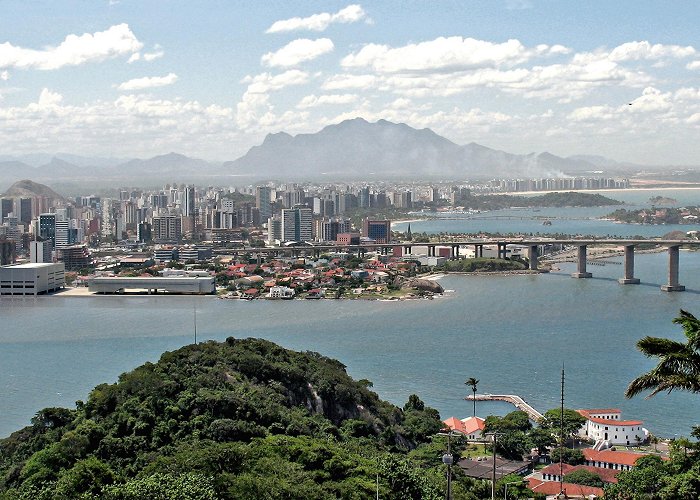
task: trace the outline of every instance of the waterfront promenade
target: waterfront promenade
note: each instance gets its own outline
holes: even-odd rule
[[[484,394],[478,394],[475,396],[469,395],[464,398],[469,401],[504,401],[513,404],[517,409],[526,413],[531,420],[538,422],[544,416],[522,398],[516,395]]]

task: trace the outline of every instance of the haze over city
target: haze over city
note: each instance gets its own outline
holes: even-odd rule
[[[581,154],[603,155],[619,161],[661,165],[696,165],[700,124],[700,58],[697,24],[700,8],[696,2],[589,2],[583,7],[561,2],[520,0],[431,3],[425,2],[224,2],[139,2],[107,0],[99,2],[4,2],[0,28],[0,152],[5,155],[58,152],[117,158],[148,157],[173,151],[218,162],[236,159],[271,132],[308,133],[349,118],[383,119],[431,129],[458,144],[476,143],[517,154],[546,151],[562,156]]]

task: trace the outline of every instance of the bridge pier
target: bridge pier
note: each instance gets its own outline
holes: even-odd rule
[[[624,245],[624,277],[617,281],[621,284],[639,284],[640,280],[634,277],[634,245]]]
[[[529,256],[528,254],[529,262],[529,269],[532,270],[537,270],[538,268],[538,246],[536,245],[531,245],[529,248]]]
[[[685,291],[685,286],[679,284],[678,275],[679,277],[679,251],[680,245],[672,245],[668,247],[669,258],[668,281],[667,285],[661,285],[661,290],[668,292],[677,291]]]
[[[429,245],[428,248],[428,257],[434,257],[435,255],[435,246],[433,245]]]
[[[475,244],[474,247],[474,254],[475,258],[482,258],[483,256],[483,244]]]
[[[499,243],[497,244],[498,252],[497,254],[499,259],[506,259],[507,255],[507,244],[505,243]]]
[[[571,274],[573,278],[588,278],[592,277],[592,273],[586,271],[586,263],[587,249],[587,245],[583,244],[584,245],[578,244],[578,251],[577,272]]]

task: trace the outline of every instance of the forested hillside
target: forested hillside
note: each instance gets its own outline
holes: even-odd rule
[[[306,498],[373,498],[378,475],[381,498],[438,498],[443,490],[444,472],[440,468],[444,443],[427,443],[441,427],[438,411],[425,407],[416,395],[401,409],[379,399],[368,381],[353,381],[341,363],[312,352],[296,353],[264,340],[228,338],[224,343],[208,342],[165,353],[157,363],[148,363],[120,377],[118,383],[98,385],[75,409],[47,408],[38,412],[31,425],[0,441],[0,499],[33,499],[104,498],[109,499]],[[455,494],[472,488],[468,479],[457,477]]]

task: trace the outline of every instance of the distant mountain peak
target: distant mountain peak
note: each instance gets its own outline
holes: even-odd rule
[[[28,197],[32,198],[37,197],[45,197],[59,199],[63,199],[63,197],[48,186],[46,185],[35,182],[29,179],[24,179],[14,183],[10,187],[2,196],[7,197]]]
[[[405,123],[395,123],[381,118],[373,123],[360,116],[323,127],[320,131],[292,136],[286,133],[268,134],[260,145],[252,147],[246,155],[234,161],[224,163],[224,167],[240,174],[251,173],[261,177],[280,178],[308,178],[324,175],[359,177],[371,175],[375,178],[385,177],[450,177],[454,178],[528,175],[532,176],[558,173],[570,163],[578,167],[579,163],[550,155],[515,155],[489,148],[473,142],[463,147],[427,128],[417,129]]]

